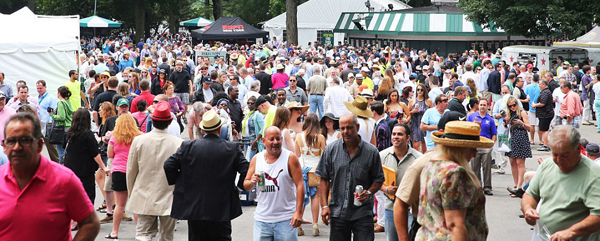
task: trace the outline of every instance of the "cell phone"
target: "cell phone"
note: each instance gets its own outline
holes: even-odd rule
[[[47,112],[53,112],[53,108],[49,107],[47,108]]]

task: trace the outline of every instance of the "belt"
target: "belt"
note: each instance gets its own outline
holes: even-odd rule
[[[323,94],[311,94],[313,93],[309,94],[310,95],[319,95],[323,96]]]

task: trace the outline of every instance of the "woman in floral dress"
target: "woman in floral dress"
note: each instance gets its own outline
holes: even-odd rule
[[[433,133],[432,140],[439,145],[431,156],[431,160],[424,168],[421,174],[421,188],[419,202],[419,212],[417,220],[422,226],[418,231],[415,240],[468,240],[475,241],[486,240],[488,233],[488,228],[485,215],[485,198],[479,182],[469,165],[469,160],[475,156],[478,148],[491,148],[494,142],[484,137],[480,137],[480,128],[478,124],[472,122],[458,121],[447,122],[444,133],[440,132]]]

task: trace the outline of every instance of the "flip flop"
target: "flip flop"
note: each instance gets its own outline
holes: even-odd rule
[[[106,238],[104,239],[118,239],[118,236],[111,236],[111,233],[110,233],[104,237]]]

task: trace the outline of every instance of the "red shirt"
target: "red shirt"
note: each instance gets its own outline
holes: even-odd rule
[[[156,96],[152,95],[149,91],[143,92],[145,91],[141,92],[139,96],[135,97],[132,102],[130,107],[131,113],[139,112],[138,111],[137,106],[137,102],[142,99],[143,99],[147,102],[147,106],[148,106],[152,105],[155,97]]]
[[[574,91],[569,91],[565,96],[561,104],[560,109],[560,116],[564,118],[568,116],[573,117],[580,116],[582,113],[583,108],[579,95],[573,92]]]
[[[16,180],[11,171],[10,163],[0,166],[0,240],[61,240],[68,241],[72,240],[70,228],[70,219],[80,222],[94,212],[94,207],[83,188],[81,181],[70,169],[51,161],[41,155],[40,164],[33,177],[23,190],[20,190]]]

